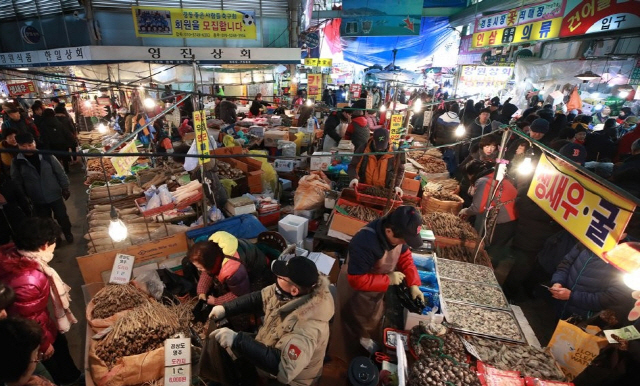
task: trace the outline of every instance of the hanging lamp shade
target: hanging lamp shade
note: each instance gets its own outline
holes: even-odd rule
[[[601,78],[601,75],[596,74],[594,73],[590,70],[589,70],[585,72],[577,75],[575,77],[586,82],[587,81],[595,80],[596,79]]]
[[[627,242],[619,244],[611,250],[604,253],[602,257],[606,261],[622,271],[629,273],[640,270],[640,242]]]

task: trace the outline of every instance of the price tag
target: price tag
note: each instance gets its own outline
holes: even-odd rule
[[[460,339],[468,352],[477,359],[480,360],[482,360],[479,354],[474,346],[465,339],[461,337],[460,338]]]
[[[131,280],[131,276],[133,268],[135,257],[130,255],[121,254],[117,254],[114,260],[110,278],[108,283],[115,284],[127,284]]]
[[[373,109],[373,95],[374,94],[371,93],[367,94],[366,103],[366,109],[369,110]]]
[[[190,338],[178,338],[176,339],[169,339],[165,340],[165,373],[164,382],[165,386],[189,386],[191,379],[191,355]]]

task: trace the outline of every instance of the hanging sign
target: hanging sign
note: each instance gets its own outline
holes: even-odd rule
[[[611,0],[582,0],[565,12],[559,37],[576,36],[593,33],[636,28],[640,25],[640,6],[635,2]]]
[[[552,0],[538,3],[483,17],[476,20],[474,32],[480,32],[509,27],[544,20],[561,17],[563,16],[565,1],[559,0]]]
[[[198,154],[206,156],[210,155],[209,146],[209,141],[206,120],[206,114],[204,110],[199,111],[194,111],[193,114],[194,129],[197,149]],[[209,161],[209,158],[201,157],[199,159],[199,163],[203,164]]]
[[[122,254],[118,253],[115,257],[109,281],[109,283],[114,284],[126,284],[130,281],[134,263],[135,257],[130,255]]]
[[[548,20],[535,22],[506,28],[489,31],[474,33],[473,36],[472,47],[476,48],[502,45],[507,44],[523,43],[557,38],[559,34],[563,18],[560,17]]]
[[[122,157],[112,157],[110,158],[115,170],[117,175],[122,176],[131,175],[131,168],[136,161],[140,157],[136,156],[124,156]],[[135,141],[131,140],[126,146],[119,150],[119,153],[138,153]]]
[[[304,65],[307,66],[330,67],[332,67],[332,59],[328,58],[305,58],[304,61]]]
[[[395,147],[398,145],[401,135],[403,115],[399,114],[391,115],[390,124],[390,143]]]
[[[165,340],[165,371],[164,384],[167,386],[189,386],[191,383],[191,347],[190,338],[179,338],[175,339],[169,339]]]
[[[9,92],[10,96],[17,96],[32,93],[36,91],[34,83],[31,81],[26,82],[18,83],[7,83],[6,85]]]
[[[342,0],[342,20],[340,26],[340,33],[342,37],[353,36],[396,36],[419,35],[421,30],[421,25],[423,4],[423,0],[407,0],[399,1],[377,0],[370,0],[363,2],[360,0]]]
[[[322,74],[307,74],[308,87],[308,91],[307,93],[309,98],[313,98],[318,100],[321,99],[322,87]]]
[[[306,34],[303,38],[304,43],[307,44],[308,48],[313,49],[318,47],[319,46],[320,38],[319,34],[315,32],[311,32],[311,33]]]
[[[350,87],[349,91],[351,94],[352,99],[359,99],[360,97],[362,86],[363,85],[357,84],[351,84]]]
[[[640,60],[638,60],[630,76],[629,77],[629,85],[640,85]],[[636,95],[640,95],[637,92]]]
[[[592,180],[579,174],[570,166],[563,161],[552,159],[543,154],[540,159],[527,194],[535,203],[595,254],[602,258],[603,253],[612,249],[617,245],[635,208],[635,204]]]
[[[193,9],[153,7],[143,7],[133,6],[132,10],[136,37],[187,38],[228,39],[257,39],[255,12],[251,11],[240,12],[227,10]]]

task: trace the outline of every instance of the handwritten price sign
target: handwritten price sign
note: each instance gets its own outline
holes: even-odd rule
[[[124,157],[112,157],[111,161],[118,176],[129,175],[132,165],[136,162],[139,157],[137,156],[128,156]],[[138,151],[134,141],[131,142],[122,148],[118,153],[138,153]]]
[[[395,146],[397,146],[401,137],[401,133],[403,116],[401,114],[391,115],[390,124],[390,142]]]
[[[206,121],[206,114],[204,110],[199,111],[194,111],[193,116],[196,143],[197,149],[199,154],[207,156],[210,154],[209,149],[209,142]],[[210,159],[203,157],[199,157],[199,163],[202,164],[206,163]]]
[[[135,259],[135,257],[130,255],[121,254],[117,254],[115,258],[110,278],[109,283],[114,284],[127,284],[131,280],[131,276]]]
[[[168,386],[189,386],[191,379],[191,353],[190,338],[179,338],[177,339],[169,339],[165,340],[165,376],[164,383]]]

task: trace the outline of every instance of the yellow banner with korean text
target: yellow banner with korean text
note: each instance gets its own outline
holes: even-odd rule
[[[136,37],[192,38],[225,39],[257,39],[257,33],[255,15],[254,11],[245,11],[241,12],[228,10],[202,9],[193,9],[153,7],[145,7],[133,6],[132,10]]]
[[[472,43],[472,48],[477,48],[529,42],[558,38],[562,24],[562,17],[552,19],[539,21],[506,28],[474,33]]]
[[[391,116],[390,121],[390,135],[389,139],[391,144],[395,147],[397,146],[401,137],[402,128],[403,114],[396,114]]]
[[[527,194],[535,203],[595,254],[602,258],[603,253],[612,249],[617,245],[635,208],[635,204],[587,177],[576,172],[572,166],[561,160],[552,159],[543,154],[540,159]]]
[[[206,121],[206,112],[203,110],[199,111],[194,111],[193,114],[194,130],[197,149],[198,154],[204,155],[206,156],[210,155],[209,144],[209,140]],[[204,157],[199,157],[199,163],[203,164],[209,161],[209,159]]]
[[[330,58],[305,58],[304,61],[304,65],[307,66],[328,67],[332,67],[332,59]]]
[[[308,89],[308,98],[313,98],[317,100],[321,100],[322,88],[322,74],[308,74],[307,77],[308,85],[307,83]]]
[[[136,161],[140,157],[136,156],[125,156],[123,157],[112,157],[111,160],[117,175],[122,176],[131,175],[131,168]],[[120,153],[138,153],[135,141],[131,141],[118,152]]]

